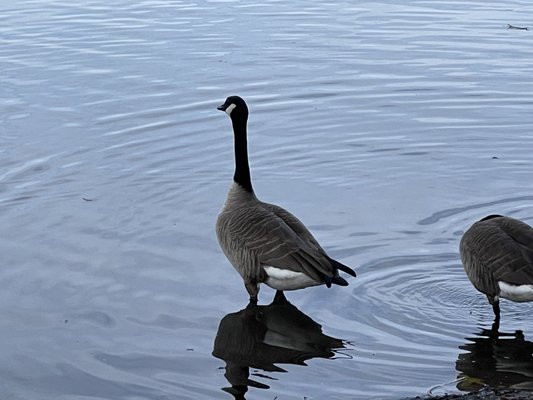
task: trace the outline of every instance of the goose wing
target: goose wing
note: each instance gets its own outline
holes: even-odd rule
[[[471,228],[465,233],[461,241],[461,256],[468,274],[476,288],[484,292],[497,293],[497,282],[502,281],[513,284],[533,284],[533,229],[525,223],[508,217],[496,216],[490,216],[473,224]]]
[[[326,257],[329,262],[332,266],[334,271],[335,269],[339,269],[354,277],[357,277],[355,271],[349,267],[329,257],[325,251],[307,228],[298,218],[288,211],[283,208],[273,204],[262,202],[262,205],[268,210],[274,213],[278,217],[282,219],[294,232],[299,238],[305,242],[312,248],[319,252],[322,256]]]
[[[264,266],[269,266],[304,273],[318,282],[324,282],[324,276],[334,276],[334,269],[321,248],[314,246],[308,237],[302,239],[294,229],[282,218],[275,213],[271,207],[259,203],[239,210],[238,214],[228,218],[226,228],[227,232],[226,239],[230,248],[239,248],[243,256],[243,264],[258,263]],[[293,216],[299,231],[304,226]],[[304,228],[310,237],[313,236]]]
[[[498,264],[494,270],[494,277],[498,280],[513,284],[533,284],[533,228],[521,221],[508,217],[494,218],[494,223],[498,228],[501,233],[501,238],[496,247],[498,251],[497,260]]]
[[[307,228],[298,218],[288,211],[281,207],[273,204],[262,202],[263,207],[273,213],[278,217],[284,221],[294,232],[300,239],[308,243],[312,247],[325,254],[325,252],[318,242]]]

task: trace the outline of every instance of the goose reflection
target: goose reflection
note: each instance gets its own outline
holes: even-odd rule
[[[469,352],[459,355],[455,368],[460,372],[459,377],[458,389],[465,391],[475,391],[486,385],[494,389],[507,388],[533,390],[533,342],[525,340],[523,333],[519,330],[512,333],[500,333],[495,325],[492,330],[483,329],[478,336],[466,339],[470,342],[459,347]]]
[[[225,376],[232,387],[222,389],[230,393],[237,399],[244,399],[249,386],[257,388],[268,389],[266,384],[250,379],[250,368],[262,370],[268,372],[287,372],[274,364],[283,363],[305,365],[306,360],[317,357],[328,358],[335,356],[334,349],[344,348],[343,341],[323,334],[321,326],[286,300],[282,292],[278,291],[271,305],[262,306],[251,303],[243,310],[228,314],[222,318],[215,340],[213,354],[226,362]],[[269,379],[276,379],[266,375],[257,373],[252,375]]]

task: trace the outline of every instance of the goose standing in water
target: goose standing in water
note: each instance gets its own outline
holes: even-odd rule
[[[260,201],[256,196],[252,187],[247,150],[247,129],[248,109],[244,100],[237,96],[231,96],[217,109],[227,113],[231,118],[234,135],[235,167],[233,182],[224,205],[217,219],[216,230],[218,241],[225,255],[242,277],[251,302],[256,302],[260,283],[264,283],[278,291],[293,290],[324,284],[329,287],[333,284],[344,286],[348,285],[346,280],[339,276],[339,269],[355,277],[355,273],[352,269],[329,257],[305,226],[293,215],[281,207]]]
[[[499,298],[505,298],[517,302],[533,301],[533,228],[523,222],[512,218],[499,215],[489,215],[472,225],[464,234],[460,243],[460,251],[461,259],[468,277],[477,290],[485,294],[493,308],[495,316],[495,323],[499,325],[500,315]]]

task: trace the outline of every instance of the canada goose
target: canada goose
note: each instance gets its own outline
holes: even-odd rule
[[[499,299],[504,298],[518,302],[533,301],[533,228],[523,222],[512,218],[499,215],[489,215],[472,225],[464,234],[460,243],[460,251],[461,259],[468,277],[477,290],[485,294],[493,308],[497,324],[499,323],[500,315]]]
[[[230,96],[218,109],[227,113],[231,118],[234,134],[235,168],[233,182],[224,205],[217,219],[216,230],[218,241],[225,255],[242,277],[251,302],[256,302],[260,283],[264,283],[278,291],[293,290],[323,284],[330,288],[332,283],[344,286],[348,285],[347,281],[338,275],[339,269],[355,277],[355,273],[352,269],[329,257],[301,221],[281,207],[260,201],[256,196],[252,187],[247,150],[247,129],[248,109],[244,100],[237,96]]]

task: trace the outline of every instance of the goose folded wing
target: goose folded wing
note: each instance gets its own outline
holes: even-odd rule
[[[283,208],[273,204],[263,202],[262,204],[265,208],[273,213],[290,227],[301,240],[308,242],[308,246],[309,245],[325,254],[325,252],[317,241],[311,233],[307,228],[298,218],[288,211]]]
[[[518,285],[525,284],[533,284],[533,229],[526,224],[516,221],[521,223],[509,225],[504,223],[500,226],[505,235],[495,246],[492,250],[498,257],[493,257],[494,269],[494,276],[496,280]]]
[[[318,281],[323,281],[323,276],[333,276],[333,267],[321,250],[311,246],[307,240],[301,239],[295,231],[282,219],[268,209],[261,208],[250,211],[246,222],[247,228],[238,230],[242,234],[233,238],[244,244],[247,250],[261,265],[301,272]]]
[[[356,276],[356,273],[349,267],[329,257],[311,233],[299,219],[286,210],[276,205],[267,203],[262,203],[266,209],[272,211],[275,215],[283,220],[294,232],[300,239],[306,242],[313,250],[318,252],[327,259],[334,269],[338,269],[343,271],[354,277]]]
[[[533,228],[527,224],[521,221],[509,218],[508,218],[501,221],[500,225],[500,229],[511,239],[517,244],[523,248],[533,252]]]

